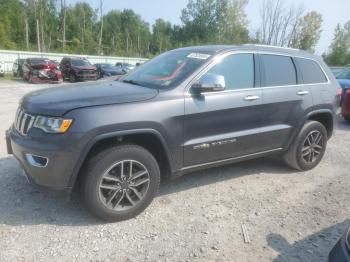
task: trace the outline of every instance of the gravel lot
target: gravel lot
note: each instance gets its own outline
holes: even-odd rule
[[[295,172],[287,167],[277,159],[267,158],[204,171],[188,175],[175,181],[167,181],[162,184],[160,194],[146,211],[135,219],[115,224],[104,224],[91,217],[81,206],[76,195],[71,202],[57,193],[40,190],[26,182],[19,164],[13,157],[6,154],[4,132],[12,123],[19,99],[27,92],[49,86],[26,84],[19,81],[0,81],[0,182],[0,261],[257,261],[325,261],[329,251],[350,223],[349,215],[350,181],[349,177],[350,159],[350,125],[340,119],[336,135],[331,139],[324,159],[316,169],[308,172]],[[244,243],[241,225],[246,224],[251,241],[248,245]]]

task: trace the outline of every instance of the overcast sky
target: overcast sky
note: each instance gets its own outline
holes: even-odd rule
[[[327,50],[333,38],[334,29],[338,23],[344,24],[346,22],[350,20],[350,0],[284,0],[287,5],[304,6],[305,12],[314,10],[322,14],[323,18],[322,32],[320,40],[316,50],[318,54],[321,54]],[[170,1],[166,0],[105,0],[105,13],[112,9],[117,9],[121,10],[127,8],[132,9],[144,19],[152,25],[157,18],[162,18],[169,21],[174,24],[179,24],[181,23],[180,19],[181,11],[187,4],[188,0],[174,0]],[[251,32],[255,32],[259,28],[260,20],[260,8],[262,0],[250,0],[246,10],[249,22],[249,28]],[[98,8],[98,1],[90,0],[84,0],[90,3],[94,8]],[[83,0],[68,0],[71,3],[80,2]]]

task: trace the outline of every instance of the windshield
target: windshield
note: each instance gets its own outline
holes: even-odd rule
[[[73,66],[91,66],[91,64],[86,60],[82,59],[78,59],[76,60],[72,60],[71,62]]]
[[[345,69],[347,70],[344,70],[336,75],[336,78],[339,79],[349,79],[350,81],[350,69]]]
[[[183,81],[210,58],[211,54],[205,53],[194,53],[190,51],[172,51],[163,54],[142,65],[121,80],[127,82],[147,87],[159,89],[164,89],[174,87]]]

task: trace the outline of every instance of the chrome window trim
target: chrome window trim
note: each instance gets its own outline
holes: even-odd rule
[[[312,58],[307,57],[298,55],[292,55],[280,53],[274,52],[257,51],[256,53],[262,55],[270,55],[285,56],[293,58],[300,58],[308,60],[310,60],[316,63],[322,71],[327,80],[327,82],[323,82],[306,84],[298,84],[301,85],[311,85],[326,84],[330,84],[330,81],[328,76],[323,68],[318,61]],[[285,86],[295,86],[293,85],[282,85]],[[279,87],[281,87],[280,85]]]
[[[228,93],[241,91],[256,90],[270,89],[274,88],[293,87],[309,86],[320,85],[327,85],[332,84],[330,80],[324,69],[317,60],[307,57],[299,55],[294,55],[276,52],[265,51],[257,50],[249,50],[239,51],[235,50],[233,51],[228,51],[215,56],[214,54],[212,61],[208,64],[196,75],[192,79],[185,87],[185,97],[192,97],[193,94],[190,91],[192,85],[196,81],[217,64],[217,60],[222,59],[228,56],[238,54],[249,54],[270,55],[285,56],[293,58],[300,58],[313,61],[319,66],[326,78],[327,82],[314,83],[302,84],[289,85],[269,86],[260,87],[246,88],[230,90],[226,90],[217,92],[203,92],[202,95],[215,94],[224,93]]]

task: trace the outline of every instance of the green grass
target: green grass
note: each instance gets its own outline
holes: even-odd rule
[[[12,73],[8,73],[3,76],[5,77],[0,77],[0,81],[3,80],[19,80],[22,78],[18,77],[14,77]]]

